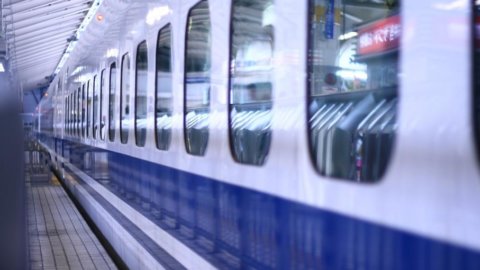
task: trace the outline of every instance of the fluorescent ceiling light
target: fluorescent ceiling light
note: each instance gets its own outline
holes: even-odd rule
[[[171,11],[169,7],[167,6],[161,6],[154,8],[149,11],[146,17],[146,23],[149,25],[153,25],[164,17],[171,13]]]
[[[5,68],[2,62],[0,62],[0,73],[1,73],[5,72]]]
[[[357,36],[359,34],[356,32],[350,32],[346,33],[342,35],[341,35],[337,38],[340,40],[346,40]]]

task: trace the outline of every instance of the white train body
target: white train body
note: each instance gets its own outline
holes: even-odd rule
[[[400,44],[397,125],[393,153],[384,175],[375,184],[358,183],[321,175],[317,171],[309,153],[308,98],[308,1],[278,0],[273,4],[275,45],[272,53],[273,69],[268,80],[272,83],[271,134],[271,143],[265,163],[260,166],[242,164],[232,157],[229,129],[229,96],[231,0],[208,0],[211,25],[211,51],[210,90],[209,99],[208,143],[204,157],[192,155],[186,152],[184,123],[185,43],[189,11],[198,0],[166,1],[134,1],[104,0],[97,12],[105,17],[102,21],[95,20],[85,29],[69,59],[52,83],[40,106],[40,112],[46,112],[51,105],[54,110],[53,136],[58,143],[70,141],[78,145],[120,154],[254,192],[328,213],[406,234],[471,253],[476,262],[480,260],[480,215],[477,208],[480,203],[480,175],[473,124],[472,43],[472,1],[403,0],[400,9],[402,36]],[[109,123],[105,120],[105,139],[101,140],[98,128],[96,136],[75,136],[68,134],[65,125],[65,100],[95,76],[99,79],[103,68],[108,79],[109,66],[116,62],[116,86],[113,124],[115,128],[114,141],[109,141]],[[145,39],[148,49],[147,95],[146,136],[145,146],[140,147],[135,144],[135,111],[130,108],[128,143],[120,143],[120,93],[122,56],[128,52],[131,61],[129,103],[131,107],[135,105],[135,63],[137,47]],[[83,179],[128,218],[132,217],[141,230],[154,227],[153,232],[144,231],[183,266],[196,269],[223,266],[204,256],[155,225],[112,193],[105,191],[94,182]],[[167,151],[157,150],[155,135],[155,82],[172,85],[171,144]],[[164,77],[156,81],[155,63],[158,33],[167,24],[171,24],[172,78]],[[74,165],[51,144],[44,142],[56,158],[58,168],[71,168],[63,173],[68,180],[70,174],[88,179],[87,174],[74,170]],[[131,267],[135,268],[154,261],[141,262],[127,257],[123,259]],[[239,83],[265,79],[260,70],[258,77],[238,79]],[[108,98],[103,98],[102,106],[108,113]],[[327,268],[342,268],[337,264],[320,264]],[[265,268],[283,268],[277,264],[265,264]],[[239,266],[258,268],[254,263]],[[109,89],[110,81],[105,79],[105,90]],[[90,123],[94,120],[90,104]],[[235,98],[245,100],[245,93]],[[354,259],[352,268],[358,265]],[[452,264],[454,268],[462,264]]]

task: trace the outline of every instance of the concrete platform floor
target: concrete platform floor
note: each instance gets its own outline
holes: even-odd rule
[[[74,205],[56,178],[46,169],[42,168],[42,164],[31,164],[36,162],[31,159],[32,163],[26,165],[25,175],[27,192],[28,234],[29,263],[31,269],[116,269],[115,265]]]

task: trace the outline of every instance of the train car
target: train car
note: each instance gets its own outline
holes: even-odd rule
[[[67,187],[126,266],[137,269],[480,269],[480,175],[476,149],[478,124],[476,81],[476,1],[412,0],[177,0],[104,0],[93,2],[93,10],[86,16],[91,22],[80,31],[68,59],[55,77],[39,106],[38,139],[51,154],[53,165]]]

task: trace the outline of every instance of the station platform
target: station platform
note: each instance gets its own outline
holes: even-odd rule
[[[28,233],[27,238],[30,269],[118,269],[115,264],[92,231],[63,188],[58,180],[45,163],[43,153],[38,151],[25,151],[25,171],[27,206],[27,215]]]

